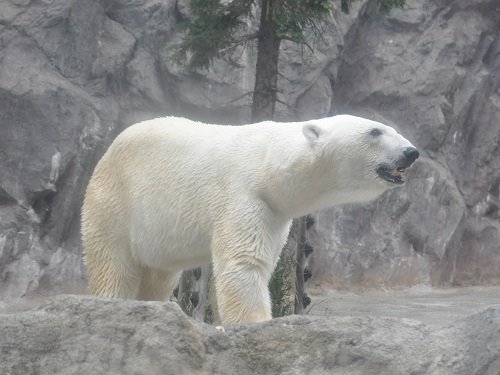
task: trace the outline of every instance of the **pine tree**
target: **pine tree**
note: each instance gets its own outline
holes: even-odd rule
[[[232,0],[189,0],[188,5],[192,16],[183,23],[185,34],[183,40],[178,46],[177,55],[179,61],[188,61],[187,65],[192,69],[207,68],[215,58],[231,53],[238,46],[246,46],[250,41],[257,40],[257,53],[256,72],[252,103],[252,122],[273,119],[277,97],[277,87],[279,52],[281,40],[289,40],[301,44],[306,43],[306,31],[311,30],[320,38],[321,24],[327,21],[331,15],[335,5],[340,5],[343,12],[348,13],[351,6],[356,0]],[[387,13],[394,7],[403,7],[406,0],[376,0],[382,12]],[[256,7],[259,11],[260,21],[257,31],[248,33],[246,21],[251,17]]]

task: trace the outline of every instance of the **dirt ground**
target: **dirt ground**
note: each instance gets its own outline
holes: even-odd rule
[[[423,286],[419,286],[410,289],[398,291],[391,290],[387,291],[369,291],[360,293],[329,291],[320,295],[311,295],[312,302],[308,310],[308,314],[323,316],[382,316],[412,319],[420,321],[433,328],[443,327],[454,321],[481,311],[492,305],[500,305],[500,287],[475,287],[440,289],[434,289]]]
[[[440,289],[434,289],[424,286],[418,286],[404,290],[380,290],[355,293],[351,292],[327,291],[311,295],[312,300],[311,304],[306,310],[308,314],[328,317],[333,316],[382,316],[404,318],[420,321],[432,328],[439,328],[445,326],[454,321],[481,311],[492,305],[500,305],[500,287],[475,287]],[[0,301],[0,313],[12,313],[27,310],[46,302],[47,297],[29,299],[22,299],[14,301]]]

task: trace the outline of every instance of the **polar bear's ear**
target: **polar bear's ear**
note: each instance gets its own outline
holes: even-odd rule
[[[321,136],[323,132],[323,130],[316,124],[312,123],[308,123],[303,126],[302,130],[304,135],[308,141],[312,143],[316,143]]]

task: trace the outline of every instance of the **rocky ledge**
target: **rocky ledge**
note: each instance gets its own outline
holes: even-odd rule
[[[106,300],[85,296],[58,296],[31,310],[10,309],[0,314],[0,373],[10,375],[25,374],[202,374],[378,374],[473,374],[496,375],[500,373],[500,304],[438,330],[416,321],[407,319],[376,317],[338,317],[292,316],[273,320],[266,323],[225,328],[225,332],[188,318],[175,303]]]

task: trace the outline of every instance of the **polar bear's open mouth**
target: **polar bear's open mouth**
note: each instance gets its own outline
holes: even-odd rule
[[[404,184],[404,180],[403,177],[405,173],[406,169],[407,168],[401,167],[395,168],[391,168],[385,165],[383,165],[378,167],[376,171],[377,171],[378,176],[391,183],[401,185],[399,184]]]

